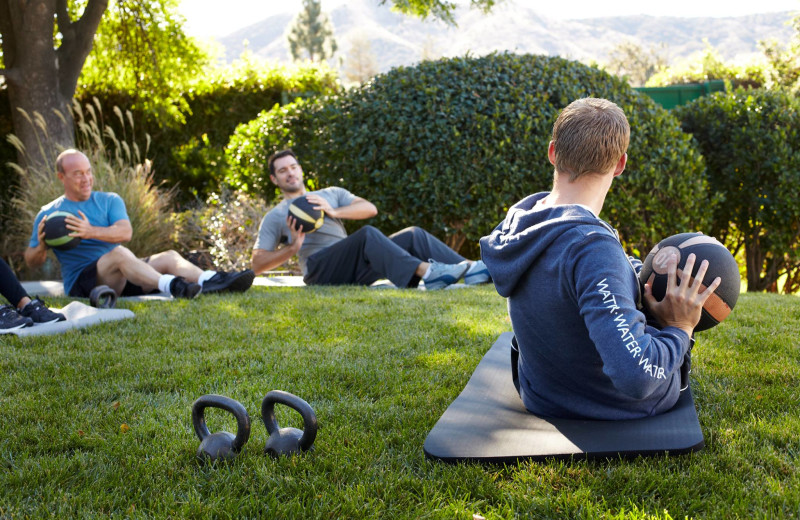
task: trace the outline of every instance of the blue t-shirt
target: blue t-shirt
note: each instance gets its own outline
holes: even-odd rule
[[[98,227],[108,227],[121,220],[129,220],[124,202],[116,193],[102,192],[92,192],[88,200],[78,202],[69,200],[62,196],[41,208],[34,221],[33,230],[29,245],[34,248],[39,246],[38,227],[43,217],[57,211],[65,211],[80,217],[78,211],[83,212],[91,224]],[[78,246],[70,250],[53,250],[60,264],[64,285],[65,293],[68,294],[81,272],[88,266],[119,245],[94,239],[83,239]]]

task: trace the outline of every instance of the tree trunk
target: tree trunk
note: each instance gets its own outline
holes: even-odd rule
[[[109,0],[89,0],[81,18],[74,22],[68,17],[67,0],[0,0],[0,32],[2,36],[5,69],[0,71],[7,83],[14,132],[24,146],[24,152],[18,159],[23,166],[41,168],[54,168],[54,159],[60,149],[74,146],[74,129],[70,106],[80,72],[91,48],[94,35]],[[56,50],[54,38],[56,19],[61,37],[61,45]]]
[[[773,292],[777,292],[778,269],[779,263],[776,259],[772,258],[760,247],[759,240],[757,232],[753,240],[746,240],[745,245],[746,276],[747,280],[747,292],[760,292],[764,291]]]

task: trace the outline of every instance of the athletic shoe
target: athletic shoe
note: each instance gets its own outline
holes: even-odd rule
[[[248,290],[251,286],[255,277],[255,273],[249,269],[238,272],[229,272],[219,271],[209,279],[203,282],[202,289],[204,294],[220,292],[243,292]]]
[[[169,289],[170,293],[174,298],[193,299],[201,292],[201,286],[192,282],[187,282],[184,278],[176,276],[170,283]]]
[[[0,306],[0,332],[5,332],[15,330],[33,325],[33,321],[29,318],[20,315],[15,308],[10,305]]]
[[[468,285],[473,285],[487,283],[491,280],[487,267],[482,260],[474,261],[467,270],[464,276],[464,282]]]
[[[47,308],[44,302],[40,298],[35,298],[20,310],[20,314],[31,319],[33,323],[42,324],[52,323],[66,320],[66,318],[63,314],[54,312]]]
[[[428,278],[423,280],[426,290],[437,290],[442,289],[456,282],[462,277],[469,267],[467,264],[449,264],[441,263],[431,260],[430,272]]]

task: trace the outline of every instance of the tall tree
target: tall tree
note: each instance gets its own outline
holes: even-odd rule
[[[350,47],[344,63],[344,75],[346,80],[353,83],[364,83],[378,73],[378,68],[376,58],[371,48],[371,43],[365,33],[361,32],[356,32],[350,39]]]
[[[615,46],[609,53],[609,59],[606,68],[609,72],[620,77],[626,76],[632,86],[637,87],[644,86],[649,78],[667,66],[667,60],[664,54],[665,48],[664,44],[657,46],[651,46],[649,50],[646,50],[638,44],[632,41],[623,41]]]
[[[47,165],[50,151],[55,145],[70,146],[74,143],[73,124],[69,109],[83,65],[92,47],[93,38],[109,0],[88,0],[81,15],[73,18],[69,12],[68,0],[0,0],[0,28],[4,66],[0,71],[7,85],[14,131],[26,148],[28,162],[42,166]],[[46,127],[46,135],[41,131]]]
[[[306,58],[312,61],[323,61],[333,56],[337,49],[337,45],[333,33],[332,25],[327,14],[321,12],[321,0],[303,0],[303,8],[291,24],[287,38],[293,60],[297,61]]]
[[[143,109],[161,126],[184,121],[184,115],[189,109],[184,95],[193,81],[203,76],[203,69],[210,64],[210,57],[199,47],[196,40],[186,35],[183,29],[185,21],[178,11],[178,0],[115,0],[108,10],[94,38],[94,47],[88,57],[79,81],[77,94],[87,93],[96,94],[108,92],[121,93],[128,97],[131,108]]]

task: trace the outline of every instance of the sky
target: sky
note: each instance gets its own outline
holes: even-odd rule
[[[656,16],[683,16],[688,17],[711,16],[737,16],[750,14],[787,11],[800,11],[800,0],[753,0],[749,1],[713,0],[606,0],[566,0],[554,1],[532,0],[502,0],[513,5],[527,6],[548,17],[558,19],[568,19],[607,16],[620,16],[644,14]],[[187,20],[186,30],[189,34],[198,37],[217,37],[224,36],[276,14],[299,12],[303,0],[221,0],[181,0],[180,10]],[[329,11],[347,0],[322,0],[323,11]],[[225,6],[224,11],[219,10],[221,4]]]

